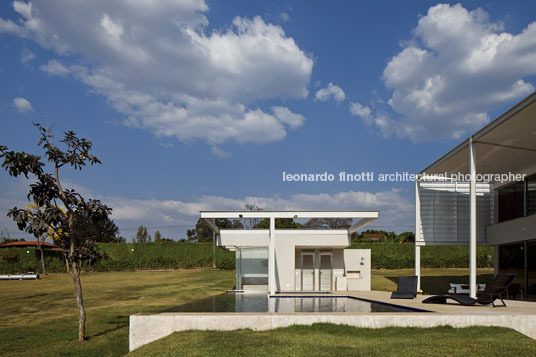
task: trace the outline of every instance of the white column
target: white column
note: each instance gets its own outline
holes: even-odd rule
[[[275,273],[276,275],[275,266],[275,218],[270,216],[270,231],[269,235],[270,235],[269,247],[268,268],[268,272],[269,294],[275,294],[276,286],[276,280]]]
[[[469,140],[469,155],[470,177],[470,230],[469,249],[470,253],[469,266],[469,275],[470,297],[476,298],[477,289],[476,286],[477,283],[476,278],[476,259],[477,237],[477,216],[476,193],[476,150],[472,137]]]
[[[420,257],[420,245],[418,245],[421,239],[420,234],[420,202],[419,187],[419,183],[417,179],[415,181],[415,274],[417,277],[417,291],[421,290],[421,272],[420,270],[421,266]]]

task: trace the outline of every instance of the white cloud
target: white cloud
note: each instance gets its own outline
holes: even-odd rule
[[[50,60],[47,64],[40,66],[40,69],[45,72],[51,75],[62,76],[66,76],[70,71],[69,69],[58,61],[56,60]]]
[[[240,198],[234,198],[219,196],[202,196],[198,200],[190,202],[175,200],[160,200],[154,199],[142,200],[113,197],[106,198],[105,202],[113,208],[112,219],[120,221],[149,222],[161,223],[185,221],[185,216],[191,217],[189,222],[195,223],[201,210],[237,210],[244,209],[245,205],[254,202],[258,206],[266,210],[308,210],[312,209],[327,210],[346,210],[359,209],[380,211],[380,219],[373,224],[388,226],[397,225],[402,230],[412,230],[404,226],[412,224],[414,212],[412,202],[397,189],[377,193],[349,191],[328,194],[324,193],[314,194],[294,194],[288,197],[274,196],[270,197],[248,196]]]
[[[233,155],[231,153],[227,152],[220,148],[215,146],[214,145],[211,149],[212,154],[216,157],[219,158],[223,159],[225,158],[229,158]]]
[[[257,107],[254,103],[270,98],[306,98],[313,62],[285,32],[280,26],[267,23],[259,16],[251,19],[236,17],[231,26],[208,30],[208,21],[204,14],[209,9],[203,0],[175,1],[167,0],[138,2],[127,0],[108,1],[102,0],[88,1],[58,0],[50,4],[15,2],[14,9],[21,16],[17,21],[1,20],[0,31],[35,40],[42,46],[62,55],[62,63],[55,58],[40,68],[48,74],[64,76],[69,75],[82,81],[96,92],[105,96],[114,108],[125,116],[125,123],[149,130],[159,136],[175,137],[184,141],[200,139],[215,143],[227,140],[263,142],[282,140],[292,125]],[[67,66],[66,61],[76,64]]]
[[[12,102],[12,107],[13,105],[14,109],[21,113],[25,113],[28,112],[33,111],[32,105],[31,104],[27,99],[18,97],[14,98]]]
[[[404,48],[390,60],[383,72],[383,82],[393,92],[386,106],[376,105],[365,107],[370,113],[360,111],[358,107],[350,107],[352,114],[359,116],[366,124],[378,128],[386,137],[393,134],[416,141],[458,139],[484,125],[490,120],[488,112],[534,92],[534,86],[523,79],[536,73],[536,22],[531,23],[519,34],[504,33],[502,23],[491,23],[486,12],[480,9],[469,11],[459,4],[454,6],[440,4],[430,8],[427,14],[419,19],[417,27],[413,31],[415,39],[404,43]]]
[[[295,129],[300,127],[305,123],[305,118],[303,115],[294,113],[290,111],[287,107],[275,106],[271,108],[275,117],[281,122],[289,126],[290,129]]]
[[[280,16],[279,14],[279,18],[282,22],[286,22],[290,20],[290,16],[289,14],[285,12],[281,12]]]
[[[327,101],[332,99],[333,100],[339,103],[340,102],[344,101],[346,97],[344,92],[341,87],[337,86],[330,82],[327,87],[321,89],[316,92],[315,99],[319,101]]]
[[[21,61],[22,63],[26,63],[34,59],[35,57],[35,55],[29,50],[25,48],[21,51]]]
[[[194,226],[201,210],[237,210],[244,209],[245,205],[253,203],[267,210],[354,210],[358,209],[369,210],[379,210],[380,218],[372,225],[383,226],[388,230],[402,231],[413,230],[409,227],[414,223],[414,207],[412,201],[398,189],[377,192],[349,191],[313,194],[299,193],[284,197],[278,195],[270,196],[245,196],[236,198],[221,196],[203,196],[192,201],[149,199],[136,199],[123,197],[98,195],[86,188],[76,184],[69,180],[63,180],[64,187],[68,189],[74,189],[84,197],[98,199],[113,209],[112,218],[120,228],[133,228],[141,224],[148,226],[165,226],[188,225],[188,229]],[[5,176],[0,176],[0,184],[7,189],[0,191],[0,212],[5,212],[15,206],[25,208],[28,186],[33,180],[19,177],[15,179]],[[0,229],[6,227],[9,232],[18,232],[17,228],[13,221],[4,215],[0,215]],[[177,238],[180,229],[159,229],[163,233]],[[126,230],[121,232],[123,236],[128,238],[136,232]],[[28,237],[24,233],[16,234],[11,237]],[[185,237],[181,232],[180,236]]]

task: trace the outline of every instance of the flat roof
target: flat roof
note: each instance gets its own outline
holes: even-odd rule
[[[379,214],[379,210],[295,210],[280,210],[282,211],[266,210],[253,211],[247,210],[218,210],[214,211],[200,211],[201,218],[378,218]]]
[[[536,91],[494,120],[479,130],[420,172],[428,174],[451,174],[460,173],[465,174],[469,173],[469,142],[471,137],[476,146],[476,170],[478,174],[525,173],[529,174],[536,169]]]

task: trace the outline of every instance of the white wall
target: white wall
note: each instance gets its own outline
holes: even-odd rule
[[[275,230],[275,254],[276,276],[276,290],[281,291],[285,291],[294,290],[296,286],[295,280],[296,262],[296,248],[303,249],[323,249],[340,250],[346,247],[350,244],[350,238],[346,229],[338,230]],[[217,245],[224,246],[240,246],[251,247],[262,246],[267,247],[269,244],[269,230],[221,230]],[[334,267],[338,266],[339,271],[342,269],[340,261],[340,252],[339,255],[334,257]]]
[[[510,243],[532,239],[536,239],[536,215],[529,216],[523,217],[488,226],[487,231],[487,243],[491,245]]]

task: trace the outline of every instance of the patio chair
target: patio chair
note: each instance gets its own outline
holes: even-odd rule
[[[502,295],[506,293],[508,287],[516,277],[516,273],[499,273],[491,284],[487,285],[484,291],[478,294],[477,299],[472,298],[468,296],[455,294],[449,295],[441,295],[433,296],[423,300],[423,303],[434,304],[447,304],[447,299],[451,299],[462,305],[467,306],[471,306],[477,304],[485,305],[492,304],[493,307],[497,307],[494,302],[496,299],[500,299],[504,307],[507,307],[502,297]]]
[[[398,279],[397,291],[392,293],[391,299],[415,299],[417,292],[417,276],[400,276]]]

